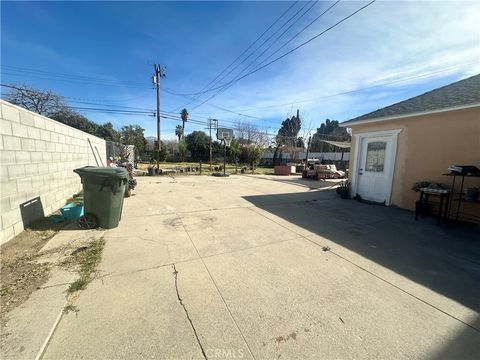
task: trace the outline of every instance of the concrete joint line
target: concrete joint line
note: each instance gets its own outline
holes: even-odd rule
[[[177,213],[177,217],[181,223],[183,228],[189,239],[204,267],[207,273],[222,301],[228,314],[241,337],[252,359],[256,359],[252,352],[250,347],[246,340],[244,335],[241,331],[234,317],[217,285],[210,272],[203,258],[200,254],[188,231],[187,230],[185,225],[181,217]]]
[[[231,254],[248,251],[248,250],[275,245],[281,243],[297,240],[299,238],[296,233],[294,237],[282,240],[274,241],[269,243],[253,246],[235,250],[218,253],[204,256],[200,258],[201,257],[190,258],[192,259],[179,260],[175,262],[176,264],[193,262],[198,260]],[[112,277],[116,277],[125,276],[141,272],[159,269],[160,268],[172,266],[174,262],[169,262],[171,263],[162,264],[145,268],[141,268],[129,271],[123,272],[116,272],[108,273],[98,277],[101,280]],[[152,240],[152,242],[158,242],[153,240]],[[53,286],[59,286],[60,284]]]
[[[298,239],[298,235],[294,235],[296,236],[288,239],[287,239],[275,241],[268,243],[257,245],[239,249],[215,254],[207,255],[203,256],[202,259],[210,258],[225,255],[233,254],[241,252],[244,252],[253,249],[270,246],[285,242],[293,241]],[[195,260],[199,260],[197,259],[192,259]]]
[[[176,269],[175,264],[172,264],[175,284],[175,288],[178,302],[179,302],[183,309],[185,313],[186,317],[190,324],[194,334],[203,356],[206,360],[208,360],[204,349],[200,340],[196,329],[185,305],[183,302],[182,298],[180,296],[178,286],[178,272]]]
[[[42,359],[51,340],[60,322],[63,317],[65,307],[68,303],[68,299],[66,299],[64,304],[60,312],[54,322],[46,338],[38,352],[35,358],[35,360],[40,360]],[[69,283],[70,284],[73,282],[76,277],[72,277]]]
[[[129,218],[135,219],[136,218],[155,217],[160,216],[177,215],[185,215],[198,213],[215,211],[230,210],[249,208],[254,207],[252,204],[248,206],[227,207],[223,208],[213,208],[198,210],[189,211],[177,212],[174,211],[166,212],[159,214],[154,214],[138,216],[133,216]],[[115,237],[124,237],[122,236],[112,236]]]
[[[480,329],[468,323],[445,311],[421,298],[394,284],[380,276],[333,251],[329,250],[332,254],[343,260],[364,271],[378,279],[399,290],[417,300],[450,317],[455,320],[456,320],[475,331],[480,333]],[[263,214],[252,209],[256,213],[271,221],[280,226],[290,231],[295,233],[317,247],[320,247],[321,245],[301,234],[270,218]]]

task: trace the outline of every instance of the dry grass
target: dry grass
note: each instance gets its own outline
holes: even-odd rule
[[[88,284],[93,280],[96,269],[101,260],[103,249],[106,241],[102,238],[94,241],[92,243],[80,251],[75,253],[73,262],[79,264],[80,268],[79,272],[80,278],[73,282],[70,286],[66,292],[71,293],[85,289]]]
[[[178,169],[176,170],[184,169],[188,167],[192,167],[195,168],[200,166],[200,163],[190,162],[164,162],[159,164],[160,169]],[[212,164],[212,171],[210,171],[210,167],[209,163],[202,163],[202,175],[211,175],[211,173],[216,172],[214,167],[223,167],[223,163],[216,163]],[[254,172],[254,174],[273,174],[273,168],[269,167],[257,167]],[[227,174],[235,174],[235,165],[227,164],[226,169]],[[237,174],[241,174],[242,166],[247,168],[246,174],[252,174],[251,170],[249,170],[249,166],[245,165],[238,165],[237,170],[238,170]],[[150,164],[146,163],[138,163],[138,168],[142,170],[146,171]],[[156,163],[152,165],[156,168]],[[198,174],[198,172],[195,173]]]

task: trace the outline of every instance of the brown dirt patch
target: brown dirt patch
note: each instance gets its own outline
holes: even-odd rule
[[[0,309],[0,323],[3,329],[7,321],[7,313],[27,300],[31,293],[32,293],[48,280],[51,265],[48,263],[38,263],[36,260],[39,255],[40,250],[66,223],[54,224],[47,219],[42,219],[31,227],[35,230],[29,229],[24,231],[14,238],[0,247],[0,255],[1,263],[0,267],[1,275],[0,300],[2,305]]]

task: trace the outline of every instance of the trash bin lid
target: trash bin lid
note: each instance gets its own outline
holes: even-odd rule
[[[105,167],[85,166],[87,167],[78,168],[73,171],[81,176],[106,176],[114,178],[128,178],[128,173],[126,168],[120,167]]]

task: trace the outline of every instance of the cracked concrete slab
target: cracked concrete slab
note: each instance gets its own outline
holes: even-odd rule
[[[177,215],[161,215],[152,217],[126,218],[118,228],[112,229],[105,234],[106,244],[103,259],[100,268],[103,273],[120,273],[159,266],[198,258],[198,255],[188,236],[185,232],[182,224]]]
[[[468,347],[456,347],[456,356],[472,359],[480,349],[479,333],[397,289],[350,264],[331,253],[300,239],[247,251],[204,259],[210,271],[253,351],[261,358],[329,358],[397,358],[428,357],[432,348],[441,347],[445,342],[454,340],[458,331],[468,331]]]
[[[442,310],[468,324],[476,326],[472,321],[476,318],[477,312],[445,296],[440,295],[431,289],[421,284],[413,282],[406,277],[402,276],[386,267],[379,264],[364,257],[357,257],[356,253],[326,238],[315,235],[307,238],[316,243],[321,247],[326,246],[330,248],[330,252],[337,254],[343,258],[353,262],[357,265],[415,296]],[[466,272],[457,270],[455,264],[451,264],[454,266],[447,268],[443,267],[439,268],[428,268],[424,271],[436,272],[436,276],[441,277],[443,272],[452,277],[452,272],[456,272],[455,277],[463,283],[470,282],[473,287],[475,284]],[[372,249],[374,251],[377,247],[376,243],[370,240]]]
[[[6,331],[5,338],[2,336],[1,352],[4,359],[35,359],[44,342],[55,323],[57,318],[63,309],[66,301],[65,292],[70,282],[74,279],[75,275],[70,272],[58,269],[54,269],[49,280],[38,290],[33,293],[26,302],[11,311],[8,315],[9,320],[8,325],[4,330]]]
[[[104,236],[106,230],[97,229],[92,230],[63,230],[56,234],[53,238],[49,240],[41,250],[40,253],[47,252],[59,248],[67,248],[74,249],[79,246],[87,242],[98,240]]]
[[[235,323],[231,317],[228,309],[222,299],[204,266],[201,260],[197,260],[175,265],[178,272],[178,288],[184,303],[196,328],[208,359],[209,358],[224,358],[227,353],[237,358],[251,359],[250,351]],[[225,356],[217,356],[221,352]]]
[[[202,355],[182,308],[176,298],[173,273],[171,266],[143,272],[138,272],[117,277],[110,277],[94,280],[81,295],[76,304],[79,310],[77,313],[69,313],[63,317],[44,355],[44,359],[118,359],[161,358],[184,359],[203,359]]]
[[[208,256],[225,252],[229,252],[291,239],[297,236],[291,232],[281,228],[267,219],[263,218],[246,208],[212,211],[192,214],[180,215],[185,228],[199,252],[201,256]]]
[[[104,259],[99,267],[102,274],[110,274],[121,273],[155,267],[198,258],[197,254],[186,234],[176,235],[172,234],[163,239],[153,240],[147,238],[130,236],[131,237],[112,237],[108,238],[104,249]]]
[[[296,177],[252,176],[234,176],[224,179],[201,176],[183,176],[175,179],[166,177],[139,177],[135,196],[126,199],[120,227],[105,232],[106,244],[101,265],[102,277],[89,284],[76,303],[80,311],[63,317],[45,353],[45,358],[158,358],[173,359],[204,358],[199,343],[208,359],[253,358],[260,359],[377,358],[471,359],[480,352],[480,278],[477,264],[480,260],[480,251],[472,231],[434,226],[434,219],[415,222],[409,212],[339,199],[329,183],[303,180]],[[176,287],[173,264],[178,272]]]

